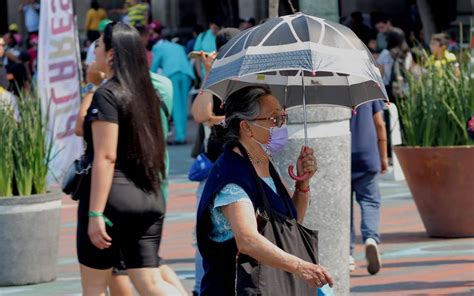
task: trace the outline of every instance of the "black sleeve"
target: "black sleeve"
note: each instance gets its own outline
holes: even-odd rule
[[[95,91],[92,101],[87,113],[87,120],[90,121],[94,121],[94,120],[110,122],[119,124],[119,110],[116,97],[114,95],[111,91],[103,87],[101,87]]]

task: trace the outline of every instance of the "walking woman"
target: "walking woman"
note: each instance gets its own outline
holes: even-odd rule
[[[323,267],[303,260],[282,250],[258,232],[256,210],[262,206],[262,197],[257,190],[257,181],[261,184],[272,209],[287,217],[296,217],[301,224],[308,205],[309,181],[316,171],[316,165],[313,150],[307,147],[302,150],[297,162],[298,175],[307,174],[307,179],[295,183],[295,192],[291,195],[283,184],[280,177],[271,162],[271,154],[279,152],[287,145],[288,133],[286,129],[286,114],[277,100],[266,87],[248,86],[234,93],[226,100],[225,109],[227,146],[215,164],[209,176],[200,202],[197,219],[197,232],[198,246],[203,258],[205,273],[201,283],[201,296],[210,295],[235,295],[236,290],[240,290],[239,282],[236,283],[236,256],[246,255],[265,265],[297,275],[311,287],[321,287],[326,284],[333,285],[333,279]],[[255,179],[253,169],[260,178]],[[283,290],[280,295],[286,295]]]
[[[93,155],[92,171],[89,182],[83,182],[79,194],[77,241],[77,249],[84,295],[105,295],[112,272],[112,268],[123,258],[131,280],[140,295],[163,295],[155,283],[153,270],[159,266],[157,256],[161,238],[163,221],[165,213],[165,203],[160,190],[161,176],[165,176],[164,154],[165,149],[160,114],[160,101],[154,90],[149,76],[145,52],[138,32],[130,26],[119,23],[110,23],[97,43],[96,60],[98,70],[106,73],[107,82],[103,83],[95,92],[84,122],[84,139],[87,145],[86,154]]]

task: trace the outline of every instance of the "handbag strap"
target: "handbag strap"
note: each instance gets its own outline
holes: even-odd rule
[[[270,204],[267,197],[260,180],[260,178],[257,173],[255,169],[248,156],[248,154],[246,150],[240,142],[237,142],[235,145],[237,146],[241,153],[243,157],[246,161],[250,167],[254,178],[255,178],[257,191],[263,203],[263,208],[272,219],[270,220],[274,220],[273,217],[273,212],[271,209]]]
[[[274,212],[271,207],[266,194],[261,183],[262,182],[255,169],[251,162],[246,150],[240,142],[234,143],[238,148],[250,167],[256,181],[257,191],[263,202],[264,209],[268,216],[270,224],[271,224],[274,235],[276,245],[281,248],[283,245],[279,233],[278,229],[276,226],[276,221]],[[291,210],[289,215],[292,215]]]
[[[289,203],[289,199],[285,196],[289,193],[288,192],[286,188],[283,184],[280,176],[277,172],[272,162],[270,162],[270,172],[275,183],[277,190],[280,189],[280,191],[284,191],[286,194],[282,194],[281,198],[282,198],[285,204],[288,214],[291,219],[295,219],[292,209]]]

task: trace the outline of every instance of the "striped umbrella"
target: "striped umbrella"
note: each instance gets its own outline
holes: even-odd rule
[[[332,105],[349,107],[354,110],[360,104],[373,100],[388,100],[380,72],[371,54],[361,40],[346,26],[316,17],[298,13],[271,19],[260,25],[241,32],[221,48],[209,74],[205,80],[203,89],[212,93],[225,102],[228,96],[241,88],[251,85],[266,85],[287,109],[303,105],[304,113],[305,144],[307,147],[307,128],[306,105]]]

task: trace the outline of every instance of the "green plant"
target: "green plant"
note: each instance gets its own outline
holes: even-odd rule
[[[42,115],[41,105],[41,101],[35,88],[31,92],[21,91],[18,97],[15,104],[18,114],[17,119],[13,118],[13,106],[5,107],[0,110],[0,128],[2,144],[0,150],[2,154],[0,157],[0,186],[1,184],[0,196],[40,194],[46,192],[48,168],[51,158],[52,142],[47,139],[47,133],[48,117]]]
[[[406,73],[408,85],[408,92],[404,97],[398,98],[397,102],[402,129],[403,144],[407,146],[419,146],[423,147],[444,146],[467,145],[472,144],[472,140],[468,136],[466,128],[466,121],[474,110],[474,85],[472,64],[465,60],[460,60],[459,65],[449,64],[444,64],[440,67],[430,64],[421,75],[415,75],[411,73]]]
[[[13,179],[13,150],[11,149],[13,141],[13,129],[15,122],[14,123],[13,109],[9,104],[7,105],[2,98],[0,101],[0,170],[0,196],[8,196],[12,195],[12,186],[11,186]],[[0,96],[7,97],[9,94],[0,89]]]

